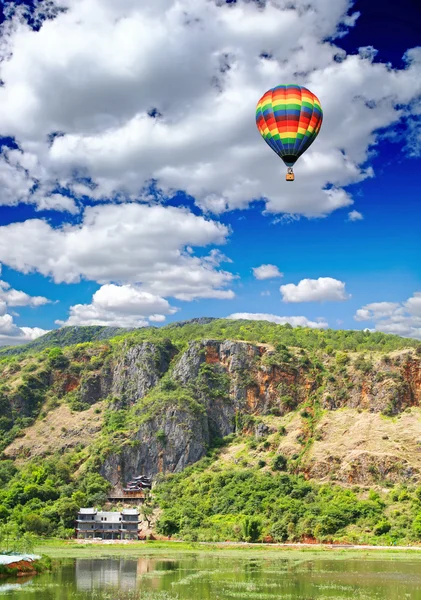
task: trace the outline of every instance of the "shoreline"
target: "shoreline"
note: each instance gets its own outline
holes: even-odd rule
[[[1,565],[0,572],[0,579],[27,577],[31,577],[37,575],[39,571],[38,572],[37,568],[40,564],[39,560],[30,561],[28,560],[16,560],[18,561],[11,562],[5,565]]]
[[[100,540],[73,540],[70,542],[76,546],[80,545],[119,546],[136,546],[143,545],[147,546],[172,545],[187,544],[191,546],[218,548],[232,547],[237,548],[284,548],[337,549],[370,550],[416,550],[421,551],[421,545],[413,546],[392,545],[388,546],[384,545],[354,544],[338,543],[319,543],[297,542],[284,543],[232,542],[228,541],[224,542],[189,542],[181,540]]]
[[[227,556],[236,557],[254,557],[286,558],[321,557],[328,557],[333,559],[371,557],[375,559],[389,557],[396,559],[410,555],[414,558],[421,559],[421,546],[381,546],[342,544],[286,543],[272,544],[237,542],[187,542],[180,540],[131,541],[111,540],[47,540],[36,547],[37,552],[47,555],[54,559],[64,559],[120,557],[128,559],[162,557],[167,555],[171,558],[178,554],[198,554],[219,557]]]

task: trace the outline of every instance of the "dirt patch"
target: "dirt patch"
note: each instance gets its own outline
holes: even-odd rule
[[[24,436],[16,439],[4,451],[6,456],[16,459],[17,464],[24,462],[29,458],[39,456],[45,456],[60,451],[70,450],[79,444],[86,445],[91,444],[100,431],[102,427],[104,402],[93,405],[89,410],[78,412],[72,412],[68,406],[64,404],[47,414],[45,418],[37,421],[34,425],[26,429]]]
[[[310,477],[325,481],[333,478],[343,483],[358,484],[369,484],[385,481],[400,482],[421,481],[421,409],[413,407],[395,418],[387,418],[378,413],[374,413],[347,408],[325,414],[316,428],[316,439],[307,458],[307,466]]]

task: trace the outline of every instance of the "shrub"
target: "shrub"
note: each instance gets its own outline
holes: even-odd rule
[[[386,520],[381,520],[374,528],[374,533],[377,535],[381,535],[385,534],[389,532],[391,528],[391,524]]]
[[[412,525],[412,529],[418,539],[421,539],[421,515],[418,515],[413,521]]]
[[[343,366],[349,363],[349,356],[347,353],[343,352],[337,352],[335,357],[336,363],[339,366]]]
[[[280,401],[281,403],[286,409],[291,410],[296,407],[295,406],[296,404],[294,400],[291,396],[287,395],[280,397]]]
[[[287,459],[284,455],[279,454],[273,459],[272,464],[272,468],[277,471],[285,471],[287,466]]]
[[[163,429],[160,429],[155,435],[156,439],[164,446],[166,445],[167,439],[165,432]]]
[[[70,362],[67,357],[63,353],[63,351],[59,348],[52,348],[48,354],[48,360],[49,364],[52,368],[61,370],[67,368]]]

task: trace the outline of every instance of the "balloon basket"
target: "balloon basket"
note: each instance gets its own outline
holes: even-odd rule
[[[286,181],[294,181],[295,177],[292,169],[288,169],[288,171],[286,175]]]

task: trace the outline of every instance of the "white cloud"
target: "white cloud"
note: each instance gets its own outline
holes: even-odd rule
[[[379,319],[392,316],[396,311],[401,310],[399,303],[385,302],[378,302],[369,304],[358,310],[354,318],[358,321],[362,321],[374,319]]]
[[[68,10],[45,22],[37,32],[20,22],[6,24],[1,52],[0,132],[15,137],[21,148],[14,157],[0,159],[1,203],[16,203],[18,199],[53,205],[59,210],[78,210],[66,196],[54,195],[57,187],[85,193],[97,200],[117,194],[137,198],[145,184],[153,178],[166,194],[181,188],[193,196],[201,207],[217,212],[247,206],[253,199],[265,197],[268,212],[320,216],[352,204],[351,195],[342,188],[374,174],[364,166],[380,131],[401,119],[421,92],[421,49],[409,51],[404,69],[396,70],[385,64],[373,63],[374,49],[362,49],[359,54],[347,56],[330,41],[343,28],[353,26],[356,16],[347,15],[351,0],[296,0],[293,4],[271,0],[261,3],[240,0],[234,4],[201,0],[163,0],[140,3],[133,0],[63,0],[59,3]],[[256,102],[267,89],[283,81],[295,81],[309,86],[320,98],[326,115],[319,138],[296,167],[296,183],[285,185],[283,164],[260,138],[253,121]],[[75,173],[93,178],[93,187],[81,184]],[[156,108],[162,116],[153,119],[147,114]],[[34,180],[39,188],[31,195]]]
[[[362,220],[364,219],[363,215],[359,212],[355,210],[354,210],[348,213],[348,220],[351,221],[357,221]]]
[[[35,307],[44,305],[51,302],[51,301],[44,297],[40,296],[31,296],[21,291],[11,288],[7,282],[0,280],[0,301],[6,305],[11,306],[28,306]]]
[[[18,316],[12,311],[8,311],[9,307],[22,306],[38,307],[46,304],[50,302],[47,298],[39,296],[31,296],[21,291],[13,289],[7,282],[0,280],[0,346],[5,345],[13,345],[25,343],[34,339],[48,332],[40,328],[19,327],[14,322],[13,316]],[[0,263],[0,274],[2,269]]]
[[[233,274],[215,267],[224,259],[223,254],[212,251],[207,257],[197,258],[187,246],[205,246],[225,243],[229,230],[225,225],[194,215],[186,209],[170,207],[129,204],[87,207],[82,224],[55,229],[43,220],[35,219],[0,227],[0,261],[9,266],[24,273],[35,271],[53,278],[56,283],[77,283],[82,277],[100,283],[141,284],[144,291],[159,296],[170,296],[186,301],[198,298],[230,299],[234,297],[234,292],[227,288],[234,279]]]
[[[143,290],[137,286],[129,285],[119,286],[112,284],[108,284],[101,287],[93,296],[91,304],[85,305],[79,304],[71,307],[69,319],[65,322],[57,321],[59,325],[103,325],[125,327],[142,327],[148,324],[148,319],[153,322],[160,322],[165,321],[165,315],[173,314],[178,310],[172,306],[163,298],[152,294]]]
[[[373,303],[366,305],[357,311],[354,317],[355,321],[369,321],[373,322],[375,326],[374,330],[412,338],[421,339],[421,292],[415,292],[412,297],[402,303],[384,302]]]
[[[406,309],[408,313],[417,317],[421,317],[421,292],[415,292],[413,296],[414,297],[409,298],[404,304],[404,309]]]
[[[41,167],[37,157],[29,151],[25,153],[20,150],[10,150],[4,147],[0,149],[0,205],[17,205],[21,203],[35,204],[38,210],[51,210],[76,214],[79,210],[74,200],[70,197],[54,192],[57,182],[48,180],[48,174],[46,169]]]
[[[345,283],[335,279],[327,277],[321,277],[317,280],[311,279],[302,279],[297,285],[293,284],[287,284],[280,287],[284,302],[295,303],[302,302],[344,301],[349,299],[350,295],[345,292]]]
[[[49,332],[40,328],[19,327],[15,324],[11,315],[6,313],[0,316],[0,346],[9,345],[17,345],[29,342]]]
[[[165,315],[161,315],[157,314],[156,315],[152,315],[149,317],[149,321],[152,322],[164,322],[165,320]]]
[[[280,272],[277,266],[270,264],[265,264],[260,266],[253,269],[253,273],[255,278],[259,280],[264,280],[274,278],[283,277],[283,273]]]
[[[316,321],[312,321],[303,316],[280,316],[262,313],[234,313],[227,317],[227,319],[240,319],[262,321],[269,321],[278,324],[283,325],[288,323],[294,327],[300,326],[303,327],[307,327],[315,329],[322,329],[328,327],[328,323],[322,319]]]
[[[159,297],[130,285],[121,286],[111,285],[104,285],[93,295],[93,303],[103,310],[107,310],[119,312],[125,314],[131,314],[138,313],[150,316],[158,312],[166,314],[174,313],[175,309],[171,308],[167,300],[163,298]]]

